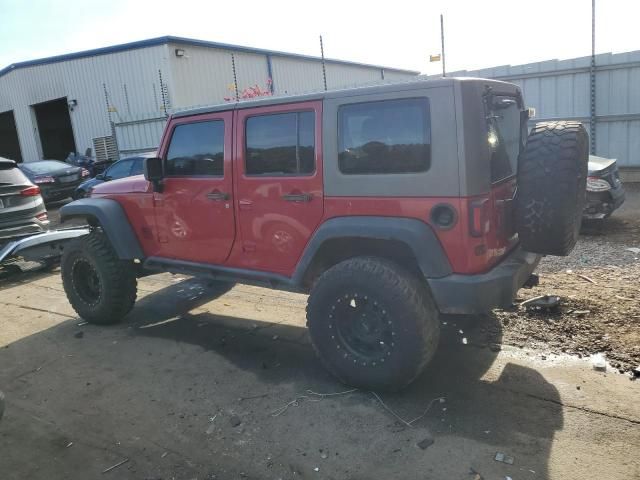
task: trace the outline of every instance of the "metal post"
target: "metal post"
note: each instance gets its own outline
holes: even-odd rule
[[[596,67],[595,44],[595,37],[596,29],[595,16],[596,0],[592,0],[592,49],[590,69],[590,146],[591,154],[596,154]]]
[[[231,55],[232,65],[232,69],[234,84],[235,98],[237,103],[239,100],[239,94],[237,80],[237,76],[235,62],[235,57],[233,53]]]
[[[320,37],[320,44],[321,52],[322,66],[323,76],[324,90],[327,91],[327,85],[326,72],[325,61],[323,45],[323,39],[321,34]]]
[[[441,35],[441,50],[442,72],[442,76],[444,77],[446,76],[445,59],[445,48],[444,31],[444,27],[443,16],[441,13],[440,17]]]

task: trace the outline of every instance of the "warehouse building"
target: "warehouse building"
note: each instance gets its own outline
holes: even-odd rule
[[[115,158],[119,155],[156,148],[167,114],[180,109],[223,102],[235,96],[235,84],[241,90],[256,85],[277,95],[300,93],[324,88],[322,61],[316,57],[167,36],[153,39],[14,64],[0,70],[0,156],[25,161],[47,158],[64,159],[71,152],[83,153],[90,147],[98,158]],[[346,87],[376,82],[382,79],[399,80],[413,77],[417,72],[338,60],[326,59],[326,84],[328,88]]]

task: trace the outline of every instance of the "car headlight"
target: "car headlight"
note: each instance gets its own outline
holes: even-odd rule
[[[607,191],[611,189],[611,185],[607,181],[597,177],[588,177],[587,179],[586,190],[590,192],[602,192]]]

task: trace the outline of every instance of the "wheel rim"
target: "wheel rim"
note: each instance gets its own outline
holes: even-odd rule
[[[83,259],[79,259],[73,264],[72,276],[73,284],[76,291],[83,301],[89,304],[95,304],[99,302],[101,294],[101,283],[97,271],[91,263]]]
[[[336,343],[337,349],[343,349],[343,357],[366,366],[374,366],[385,361],[391,354],[394,344],[394,333],[393,324],[384,305],[369,296],[358,293],[344,295],[336,300],[331,307],[330,320],[330,328],[336,332],[330,336]]]

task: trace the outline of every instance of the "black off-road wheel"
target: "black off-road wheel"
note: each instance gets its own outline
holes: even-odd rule
[[[103,232],[97,229],[82,237],[65,247],[61,262],[61,271],[63,284],[68,300],[79,316],[90,323],[103,325],[119,323],[132,308],[135,302],[137,289],[136,273],[132,262],[120,260]]]
[[[588,135],[581,123],[565,121],[539,123],[531,131],[524,151],[519,159],[518,172],[518,187],[516,199],[516,226],[522,246],[526,250],[540,254],[564,256],[569,254],[578,240],[586,194],[586,182],[588,163]]]
[[[395,263],[383,259],[371,257],[357,257],[342,262],[327,270],[316,282],[309,297],[307,309],[307,323],[314,348],[327,369],[343,383],[364,389],[393,391],[401,389],[410,383],[419,375],[436,351],[439,339],[439,313],[427,287],[411,274]]]

